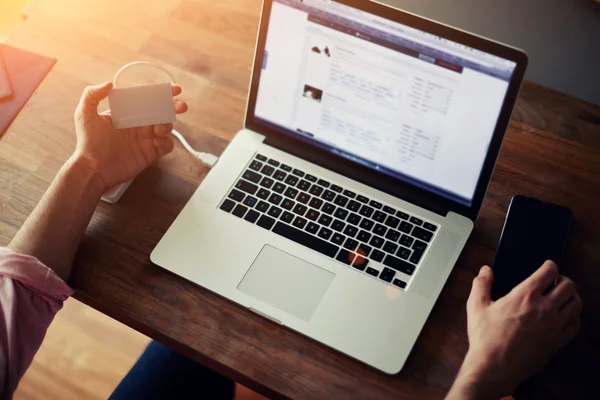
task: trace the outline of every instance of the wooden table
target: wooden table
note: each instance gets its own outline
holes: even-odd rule
[[[527,82],[524,87],[476,228],[428,321],[404,370],[397,376],[388,376],[264,319],[152,265],[148,256],[208,171],[180,148],[139,176],[118,205],[100,204],[80,249],[71,281],[78,299],[247,386],[270,397],[333,399],[365,398],[438,399],[448,390],[467,349],[465,304],[473,277],[482,264],[491,263],[510,199],[517,192],[572,207],[576,216],[568,260],[563,270],[578,283],[585,306],[582,333],[530,386],[524,397],[546,399],[595,397],[600,357],[600,108]],[[86,0],[46,0],[9,44],[57,58],[59,62],[0,142],[0,245],[7,245],[75,146],[72,113],[85,84],[110,80],[119,66],[136,59],[151,60],[169,67],[185,90],[183,97],[190,105],[190,112],[181,118],[178,128],[196,148],[219,154],[242,125],[261,0]]]

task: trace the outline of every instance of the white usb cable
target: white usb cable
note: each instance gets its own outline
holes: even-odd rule
[[[200,152],[195,150],[191,146],[183,136],[183,135],[176,130],[173,129],[171,133],[174,137],[178,139],[186,150],[199,160],[206,166],[210,168],[214,167],[218,160],[218,157],[212,154],[204,152]]]

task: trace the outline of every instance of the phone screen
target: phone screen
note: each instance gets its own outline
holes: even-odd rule
[[[511,202],[501,237],[493,267],[494,273],[493,296],[498,298],[503,296],[538,269],[547,260],[553,260],[559,267],[562,263],[572,220],[572,212],[568,208],[522,196],[515,196]]]

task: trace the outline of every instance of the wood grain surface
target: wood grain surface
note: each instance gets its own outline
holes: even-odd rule
[[[472,280],[481,265],[492,262],[510,198],[518,193],[572,207],[576,217],[567,261],[562,270],[579,285],[584,305],[582,334],[516,398],[550,399],[598,397],[595,383],[600,358],[600,109],[531,83],[525,84],[482,210],[472,236],[449,279],[402,373],[390,377],[251,313],[151,264],[149,254],[208,171],[180,148],[139,176],[118,205],[100,204],[79,251],[71,282],[80,300],[271,398],[324,399],[351,398],[440,399],[449,388],[467,349],[465,305]],[[5,245],[21,225],[74,147],[72,115],[84,85],[112,79],[112,74],[124,63],[138,59],[155,61],[168,67],[185,90],[182,96],[190,105],[190,110],[177,125],[194,147],[219,154],[242,125],[261,0],[167,0],[150,2],[139,0],[54,0],[43,4],[9,43],[59,59],[58,64],[0,142],[0,245]]]

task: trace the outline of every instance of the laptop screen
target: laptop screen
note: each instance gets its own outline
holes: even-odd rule
[[[255,109],[255,118],[261,123],[278,127],[284,132],[380,172],[413,184],[468,206],[471,204],[516,63],[368,13],[331,0],[273,0]]]

